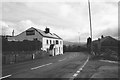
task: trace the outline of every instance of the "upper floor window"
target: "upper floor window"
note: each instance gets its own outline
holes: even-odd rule
[[[46,40],[47,45],[48,44],[48,40]]]
[[[31,35],[35,35],[35,30],[27,30],[26,33],[27,36]]]
[[[50,44],[52,44],[52,41],[50,39]]]
[[[53,44],[55,44],[55,40],[53,40]]]
[[[62,44],[62,41],[60,41],[60,44]]]
[[[56,44],[59,44],[58,40],[56,40]]]

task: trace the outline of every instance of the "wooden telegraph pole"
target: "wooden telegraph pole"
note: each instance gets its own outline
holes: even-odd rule
[[[93,52],[92,41],[92,26],[91,15],[91,11],[90,4],[90,0],[88,0],[88,3],[89,15],[90,27],[90,32],[91,40],[91,44],[90,49],[91,47],[91,52],[90,52],[93,56]]]

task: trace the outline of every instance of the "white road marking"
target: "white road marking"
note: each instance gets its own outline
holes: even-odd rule
[[[85,62],[82,66],[82,67],[77,70],[79,71],[75,71],[77,72],[70,78],[70,80],[74,80],[75,76],[76,78],[77,76],[81,71],[87,63],[89,60],[89,55],[87,59]]]
[[[81,69],[83,68],[79,68],[79,71],[83,70]]]
[[[45,65],[49,65],[54,63],[47,63],[49,64],[45,64]]]
[[[6,78],[11,76],[13,75],[6,75],[8,76],[1,77],[0,80],[4,78]]]
[[[76,73],[72,76],[76,77],[78,74]]]
[[[69,56],[69,58],[73,58],[79,56],[78,54],[73,54],[75,55]]]
[[[67,59],[65,58],[61,60],[58,61],[63,61]]]
[[[112,63],[119,63],[117,61],[113,61],[107,60],[100,60],[100,61]]]
[[[80,73],[80,71],[75,72],[78,73]]]
[[[53,63],[47,63],[49,64],[42,65],[37,67],[31,68],[31,70],[37,69],[51,64]]]

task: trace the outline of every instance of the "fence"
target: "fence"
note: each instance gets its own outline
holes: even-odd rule
[[[22,62],[35,59],[41,59],[41,58],[49,56],[49,54],[43,51],[16,51],[12,52],[14,51],[10,52],[11,51],[7,52],[3,52],[2,55],[2,64],[12,64],[20,62]]]

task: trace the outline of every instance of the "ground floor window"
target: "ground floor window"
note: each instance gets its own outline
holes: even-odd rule
[[[61,53],[61,48],[59,46],[59,53]]]

